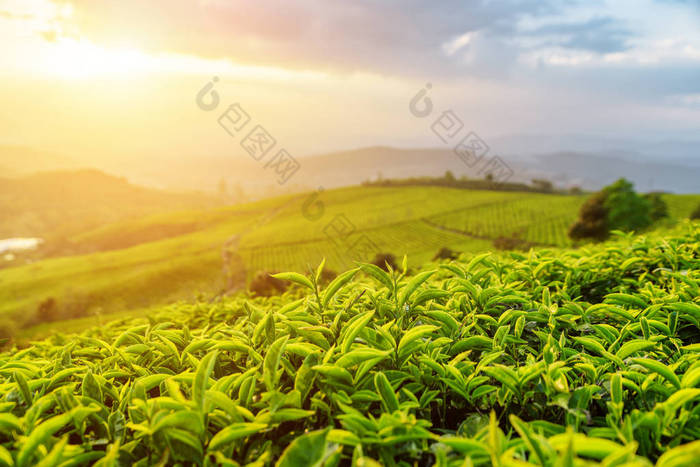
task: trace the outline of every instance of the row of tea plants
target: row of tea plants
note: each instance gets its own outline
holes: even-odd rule
[[[687,223],[674,231],[642,237],[622,236],[606,244],[573,250],[536,250],[523,254],[482,255],[437,264],[411,274],[364,264],[342,274],[323,288],[318,283],[323,265],[307,275],[286,272],[277,276],[296,285],[282,296],[254,299],[238,295],[215,303],[172,305],[142,323],[121,321],[75,336],[58,336],[0,354],[0,465],[18,466],[127,465],[280,465],[284,466],[381,465],[493,466],[528,465],[682,466],[699,464],[700,444],[700,226]]]

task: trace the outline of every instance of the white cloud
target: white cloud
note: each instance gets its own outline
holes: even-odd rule
[[[550,47],[546,48],[542,48],[521,54],[519,61],[524,64],[534,67],[538,67],[542,65],[563,66],[576,67],[593,63],[596,57],[593,53],[585,51],[573,50],[560,47]]]
[[[695,62],[700,63],[700,39],[692,42],[685,38],[668,38],[650,40],[643,38],[630,40],[630,48],[626,50],[607,53],[601,53],[566,48],[558,46],[554,47],[539,47],[535,46],[520,55],[520,63],[534,67],[540,66],[543,64],[555,66],[587,66],[596,67],[615,66],[619,67],[623,65],[637,67],[688,64]]]
[[[468,32],[459,36],[458,36],[447,42],[442,45],[443,50],[447,56],[453,56],[457,52],[465,47],[468,47],[472,41],[472,37],[477,33],[475,32]]]
[[[700,93],[695,93],[693,94],[684,94],[672,96],[669,100],[671,104],[679,105],[690,107],[700,107]]]

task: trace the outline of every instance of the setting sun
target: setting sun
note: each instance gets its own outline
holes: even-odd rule
[[[37,68],[42,69],[47,73],[70,78],[86,78],[103,75],[132,75],[154,70],[155,61],[151,57],[136,49],[111,49],[97,46],[84,40],[61,39],[56,42],[46,44],[45,63],[37,62]]]

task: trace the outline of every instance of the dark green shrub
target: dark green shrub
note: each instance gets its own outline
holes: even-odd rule
[[[588,238],[599,241],[605,239],[611,230],[638,231],[650,226],[652,222],[652,201],[639,195],[634,191],[632,183],[622,178],[595,194],[585,202],[580,211],[579,219],[571,227],[569,231],[570,238],[577,240]],[[663,200],[659,200],[657,207],[660,211],[658,215],[663,214]]]
[[[442,260],[453,260],[458,258],[459,254],[447,247],[442,247],[435,255],[433,258],[433,261]]]
[[[700,205],[698,205],[692,213],[691,213],[689,218],[693,220],[695,220],[700,219]]]
[[[17,332],[18,328],[14,320],[8,318],[4,318],[0,320],[0,349],[13,339]]]
[[[652,221],[654,222],[664,218],[668,218],[669,216],[668,206],[662,197],[662,193],[654,192],[644,195],[644,198],[649,202],[650,206],[650,216]]]
[[[584,203],[580,210],[579,218],[570,228],[568,234],[571,239],[578,240],[588,238],[599,241],[604,240],[608,235],[609,230],[607,220],[608,211],[605,205],[605,195],[602,191],[595,194]]]
[[[336,278],[338,274],[334,271],[329,269],[324,268],[321,273],[319,280],[319,283],[323,285],[329,284],[332,280]]]
[[[249,286],[249,289],[254,295],[267,297],[283,293],[287,288],[287,283],[271,276],[271,273],[264,271],[258,271],[253,278]]]
[[[609,212],[607,217],[609,230],[635,231],[648,227],[652,222],[650,213],[651,209],[650,202],[636,193],[633,189],[633,185],[625,179],[621,179],[604,189],[607,195],[605,199],[605,206]]]
[[[525,240],[521,238],[515,237],[508,237],[503,236],[496,238],[493,242],[494,247],[500,250],[529,250],[533,245],[532,243]]]
[[[550,193],[554,191],[554,187],[552,182],[548,180],[544,179],[532,179],[531,181],[532,187],[536,190],[541,192]]]
[[[398,270],[398,265],[397,267],[396,259],[394,255],[390,253],[377,253],[371,263],[388,272],[388,266],[394,269],[394,270]]]
[[[59,313],[59,309],[56,301],[53,297],[49,297],[40,303],[37,308],[37,318],[39,322],[49,322],[54,321],[60,318]]]

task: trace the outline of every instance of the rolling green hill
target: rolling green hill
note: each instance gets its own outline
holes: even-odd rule
[[[14,178],[0,178],[0,238],[19,236],[24,237],[42,237],[50,242],[105,224],[155,213],[193,208],[200,209],[216,205],[218,201],[215,197],[196,193],[178,193],[142,187],[130,184],[126,179],[109,175],[93,169],[45,172]],[[66,244],[51,246],[55,249],[68,248]]]
[[[138,309],[182,299],[191,300],[202,294],[209,297],[243,286],[234,278],[251,278],[257,271],[306,270],[326,257],[329,270],[340,271],[353,266],[356,259],[367,261],[377,252],[393,253],[397,258],[407,254],[413,268],[431,259],[440,248],[447,247],[460,252],[479,252],[491,249],[495,236],[517,235],[537,245],[567,246],[566,229],[575,217],[583,197],[526,193],[462,190],[437,187],[352,187],[323,192],[317,200],[302,194],[231,207],[164,214],[109,225],[74,236],[71,241],[82,242],[87,249],[104,250],[92,254],[55,258],[0,270],[0,314],[7,326],[28,327],[41,321],[37,313],[43,303],[43,313],[51,319],[68,319]],[[686,216],[700,197],[669,197],[672,213],[678,218]],[[357,243],[371,246],[357,255]]]

